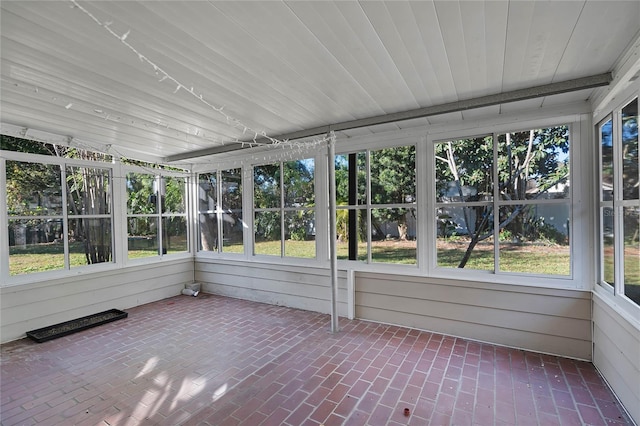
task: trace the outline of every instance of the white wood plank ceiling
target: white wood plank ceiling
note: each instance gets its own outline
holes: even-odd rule
[[[73,140],[139,159],[160,162],[166,157],[214,147],[236,139],[250,139],[258,132],[274,136],[325,125],[410,110],[610,72],[625,49],[640,33],[640,1],[419,1],[415,2],[293,1],[1,1],[1,121],[6,129],[34,129],[69,137]],[[525,108],[589,99],[592,89],[523,102]],[[459,119],[478,114],[471,111],[452,114]],[[500,105],[485,110],[498,115],[504,108]],[[405,125],[429,124],[429,117]],[[213,109],[221,106],[225,115],[240,120],[240,124]],[[404,127],[402,121],[382,128]]]

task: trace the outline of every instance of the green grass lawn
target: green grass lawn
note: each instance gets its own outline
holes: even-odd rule
[[[500,253],[500,271],[517,272],[567,276],[570,272],[570,256],[568,246],[554,246],[503,244]],[[10,275],[17,275],[54,270],[64,269],[63,244],[45,244],[31,245],[26,248],[10,247]],[[373,262],[416,265],[416,241],[381,241],[372,243],[372,258]],[[466,249],[466,244],[462,242],[454,243],[439,240],[437,248],[437,266],[456,269]],[[493,270],[493,244],[483,244],[475,248],[465,269]],[[285,256],[290,257],[312,259],[316,257],[316,241],[299,241],[287,240],[285,244]],[[625,282],[629,285],[640,285],[640,265],[636,249],[625,252]],[[280,256],[281,246],[279,241],[257,242],[255,248],[256,254],[265,255]],[[86,265],[86,258],[81,243],[71,244],[70,262],[72,267]],[[153,257],[158,255],[157,249],[151,248],[129,249],[128,254],[129,259]],[[337,258],[344,260],[348,259],[348,243],[340,242],[337,246]],[[224,253],[244,253],[243,244],[228,244],[223,247]],[[186,244],[175,242],[168,251],[168,254],[186,252]],[[358,243],[358,260],[365,261],[367,247],[365,243]]]
[[[10,247],[9,268],[11,276],[16,275],[64,269],[64,248],[62,243],[29,244],[26,248]],[[87,265],[86,257],[82,243],[72,243],[70,246],[70,264],[71,268]],[[158,256],[158,252],[157,248],[141,248],[128,251],[128,259],[134,259]],[[175,241],[173,246],[166,252],[170,253],[181,253],[187,251],[186,243],[186,239],[182,239],[183,243]]]
[[[500,271],[542,274],[547,275],[570,275],[570,253],[569,246],[551,246],[527,244],[506,244],[502,243],[500,249],[500,260],[499,265]],[[467,249],[467,242],[452,243],[440,239],[437,250],[437,266],[442,267],[457,268]],[[492,243],[480,243],[473,250],[470,258],[465,266],[466,269],[472,269],[494,271],[494,247]]]
[[[49,243],[47,244],[37,244],[29,245],[25,248],[10,247],[9,267],[10,271],[10,275],[16,275],[39,272],[62,269],[64,268],[64,251],[63,244],[59,243]],[[70,244],[70,266],[74,267],[86,265],[86,258],[82,244]]]
[[[416,264],[416,253],[415,242],[398,242],[397,244],[392,242],[372,243],[372,258],[373,262],[404,264]],[[299,241],[289,240],[285,242],[285,256],[289,257],[304,258],[316,258],[315,245],[315,241]],[[264,255],[280,256],[281,248],[280,241],[269,241],[255,243],[255,254]],[[337,246],[337,258],[341,260],[348,260],[348,243],[339,243]],[[362,261],[366,261],[367,257],[366,253],[367,247],[366,243],[359,243],[358,248],[358,260]]]
[[[285,243],[285,257],[292,257],[312,259],[316,257],[316,243],[312,240],[305,241],[287,240]],[[265,241],[261,242],[256,242],[254,254],[262,255],[281,256],[281,245],[280,241]]]

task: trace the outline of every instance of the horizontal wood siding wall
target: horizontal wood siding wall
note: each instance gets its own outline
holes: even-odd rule
[[[499,284],[368,273],[355,273],[355,314],[357,318],[411,327],[513,347],[587,360],[591,360],[591,291],[560,290]]]
[[[330,273],[329,269],[239,261],[220,261],[207,259],[196,261],[195,279],[202,284],[205,292],[270,304],[284,306],[323,313],[331,313],[331,304]],[[339,274],[338,309],[339,316],[347,316],[347,296],[346,273],[341,270]]]
[[[28,331],[111,309],[125,309],[180,294],[185,285],[193,282],[193,259],[184,260],[163,262],[158,264],[130,267],[114,270],[85,274],[59,279],[0,288],[0,336],[2,343],[24,337]]]
[[[594,353],[593,360],[594,364],[604,377],[637,424],[640,424],[640,330],[619,314],[603,299],[595,292],[593,298],[593,337]]]

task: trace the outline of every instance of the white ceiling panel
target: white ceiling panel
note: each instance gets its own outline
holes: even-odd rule
[[[265,135],[276,136],[339,124],[611,72],[626,48],[640,36],[640,1],[625,1],[304,1],[57,1],[3,0],[0,4],[1,67],[0,122],[66,136],[151,161],[256,139]],[[352,137],[424,124],[474,119],[494,114],[588,100],[594,89],[514,103],[340,132]]]

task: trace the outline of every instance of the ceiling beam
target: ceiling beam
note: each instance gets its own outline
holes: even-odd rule
[[[596,75],[559,82],[470,99],[421,108],[336,123],[283,134],[272,137],[278,140],[292,140],[325,134],[331,131],[339,131],[371,126],[462,111],[537,98],[605,86],[613,80],[610,72]],[[243,143],[231,143],[224,145],[169,156],[163,159],[167,162],[171,162],[243,149]],[[268,139],[262,139],[257,142],[268,143]],[[254,141],[246,141],[247,146]]]

